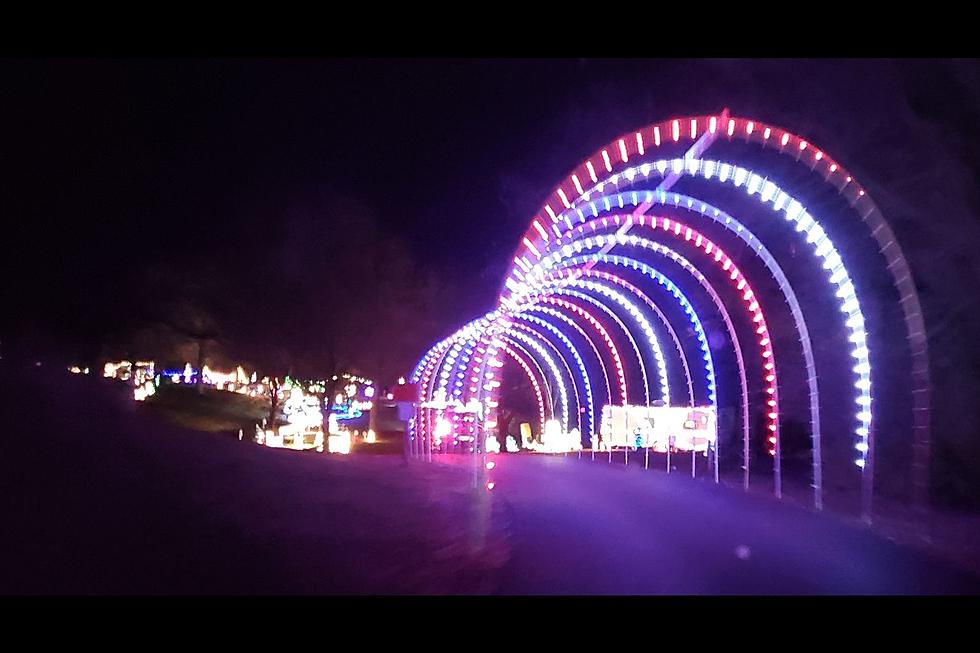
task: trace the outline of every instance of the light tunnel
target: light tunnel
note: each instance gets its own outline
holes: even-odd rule
[[[412,441],[430,442],[441,407],[453,403],[475,417],[464,427],[484,437],[496,421],[501,355],[514,360],[532,382],[541,421],[557,418],[565,429],[578,428],[587,443],[595,434],[602,404],[725,405],[739,413],[743,483],[748,488],[751,450],[761,447],[771,456],[775,494],[781,494],[780,378],[775,358],[800,359],[805,379],[815,506],[822,506],[823,447],[821,415],[833,410],[851,413],[854,463],[860,471],[865,513],[869,515],[873,490],[875,387],[886,382],[911,386],[914,494],[919,500],[928,481],[929,423],[928,353],[921,311],[909,268],[890,228],[868,194],[838,162],[808,140],[764,122],[730,116],[726,113],[663,121],[614,140],[579,165],[555,188],[520,239],[496,308],[433,346],[421,359],[410,377],[419,387],[419,408],[412,423]],[[877,344],[868,329],[860,296],[867,291],[850,272],[858,267],[834,245],[843,221],[863,222],[878,251],[866,253],[873,265],[885,267],[899,294],[912,372],[910,381],[880,378],[872,365]],[[811,310],[794,289],[772,245],[791,241],[809,250],[811,259],[794,263],[793,273],[824,279],[825,301],[835,302],[846,339],[834,345],[851,358],[849,369],[817,373],[813,333],[806,320]],[[809,182],[828,188],[843,199],[847,209],[822,212],[779,179],[786,165],[801,167]],[[849,409],[822,404],[820,390],[828,383],[850,385],[853,404]],[[798,342],[791,350],[777,345],[769,330],[774,315],[791,326]],[[737,388],[719,387],[715,359],[726,361],[737,370]],[[723,323],[717,334],[726,346],[711,345],[704,323]],[[757,385],[765,390],[761,399],[749,390]],[[761,420],[765,430],[753,433],[751,425]],[[780,167],[772,165],[771,153],[779,154]]]

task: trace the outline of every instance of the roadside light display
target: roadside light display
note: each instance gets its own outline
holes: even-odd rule
[[[605,446],[647,448],[660,452],[667,452],[668,444],[673,441],[673,451],[707,451],[717,436],[716,409],[712,406],[696,407],[659,407],[607,405],[603,407],[600,433]]]

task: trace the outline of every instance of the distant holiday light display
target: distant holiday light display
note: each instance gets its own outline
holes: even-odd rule
[[[352,443],[352,433],[346,429],[342,429],[339,433],[328,436],[328,452],[331,453],[346,455],[351,453]]]
[[[801,167],[815,186],[823,185],[846,201],[848,219],[863,221],[875,240],[900,295],[913,371],[910,383],[915,439],[914,489],[919,498],[928,480],[929,420],[928,354],[921,309],[908,266],[890,228],[864,188],[820,147],[783,129],[758,121],[732,117],[726,113],[668,120],[617,139],[575,168],[552,194],[521,237],[496,308],[437,343],[421,358],[408,379],[419,388],[419,408],[412,422],[413,438],[458,437],[458,425],[430,405],[437,394],[484,406],[477,429],[493,425],[500,387],[495,370],[501,354],[515,361],[529,380],[541,414],[537,444],[561,441],[579,427],[586,442],[597,443],[597,406],[624,408],[695,410],[709,415],[712,430],[719,401],[714,359],[725,351],[709,345],[705,319],[720,318],[739,379],[738,395],[745,487],[749,481],[750,443],[760,441],[773,459],[775,493],[781,494],[780,376],[775,361],[777,355],[759,288],[775,285],[791,314],[804,364],[810,424],[814,502],[821,506],[822,470],[820,413],[831,408],[821,404],[812,341],[796,291],[760,235],[735,216],[733,209],[774,225],[764,238],[801,244],[814,257],[795,264],[820,279],[838,308],[847,339],[840,343],[850,357],[855,464],[862,470],[865,514],[870,514],[874,453],[872,355],[858,280],[851,277],[857,255],[839,250],[836,221],[843,216],[797,195],[749,156],[753,150],[768,150]],[[718,438],[713,434],[687,446],[713,451],[717,480]],[[732,198],[731,189],[741,190],[749,200],[731,204],[728,211],[717,205]],[[759,370],[762,398],[750,393],[749,375]],[[725,160],[705,155],[715,142],[725,143]],[[640,440],[664,449],[656,427]],[[687,393],[672,392],[672,377],[685,380]],[[753,413],[764,418],[762,433],[752,433]],[[750,325],[750,338],[740,332],[739,322]],[[681,334],[687,332],[697,341],[693,347]],[[611,431],[607,445],[618,442]],[[878,384],[903,380],[875,379]]]
[[[350,453],[353,437],[346,421],[360,418],[374,407],[371,399],[376,391],[372,380],[347,373],[333,377],[333,381],[344,379],[343,390],[329,415],[329,434],[334,437],[331,446],[324,434],[324,420],[320,397],[326,392],[327,383],[325,379],[301,380],[285,377],[279,387],[279,412],[285,422],[274,429],[257,427],[254,441],[267,447],[324,452],[325,448],[334,453]],[[189,385],[197,383],[200,374],[200,383],[211,390],[237,393],[253,397],[267,397],[271,395],[272,378],[267,377],[259,378],[256,372],[248,373],[241,364],[231,371],[219,371],[205,364],[200,371],[186,363],[183,368],[163,370],[156,374],[154,361],[124,361],[106,362],[103,367],[103,376],[125,382],[132,387],[134,400],[142,402],[157,393],[161,384]],[[366,429],[361,437],[365,444],[374,444],[378,441],[374,429]],[[72,373],[89,373],[76,366],[67,369]]]
[[[492,435],[488,435],[486,439],[484,450],[489,453],[500,453],[501,449],[500,443],[496,436]]]
[[[547,420],[540,440],[529,440],[526,445],[530,450],[545,453],[562,453],[583,450],[581,434],[576,428],[569,431],[563,430],[561,422],[555,419]]]

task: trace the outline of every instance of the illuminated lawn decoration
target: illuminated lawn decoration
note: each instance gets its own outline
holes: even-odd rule
[[[155,393],[156,389],[152,381],[146,381],[143,385],[137,386],[134,390],[134,399],[137,401],[144,401],[147,397],[151,396]]]
[[[530,440],[527,445],[531,450],[543,453],[562,453],[582,450],[581,433],[575,428],[570,431],[563,430],[561,423],[553,419],[546,422],[540,441]]]
[[[664,453],[668,451],[688,451],[707,452],[717,437],[717,421],[715,408],[711,406],[693,408],[680,407],[612,406],[608,405],[603,408],[601,434],[603,442],[609,447],[649,448],[657,452]]]
[[[341,454],[346,455],[351,453],[352,437],[351,432],[346,429],[342,429],[339,433],[335,434],[329,435],[327,439],[327,449],[329,453]]]

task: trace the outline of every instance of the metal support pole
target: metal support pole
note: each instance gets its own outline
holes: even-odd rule
[[[696,478],[696,451],[693,447],[693,441],[692,443],[692,467],[691,474],[692,478]]]
[[[474,452],[474,454],[471,458],[473,462],[473,487],[475,490],[478,486],[479,478],[479,471],[478,466],[480,462],[480,456]]]
[[[717,485],[720,481],[719,476],[719,451],[718,436],[716,432],[716,439],[714,443],[714,480]]]
[[[645,447],[645,461],[644,468],[645,470],[649,469],[649,447]]]
[[[628,439],[624,448],[624,455],[625,465],[628,466],[628,460],[629,444]],[[629,412],[627,409],[625,417],[625,431],[628,435],[629,431]]]
[[[861,484],[862,504],[862,519],[869,527],[872,523],[874,480],[875,440],[873,436],[875,432],[871,431],[867,439],[868,443],[868,450],[864,468],[862,470]]]
[[[781,499],[782,497],[781,461],[781,437],[777,437],[777,440],[775,444],[774,478],[775,485],[774,490],[776,498]]]

